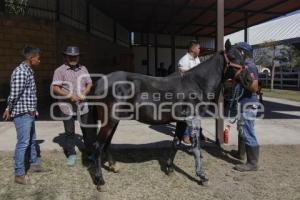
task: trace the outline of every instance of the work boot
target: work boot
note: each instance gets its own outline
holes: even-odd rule
[[[233,150],[232,152],[231,150],[231,155],[237,159],[242,160],[242,161],[245,160],[246,155],[245,144],[243,139],[240,135],[238,138],[238,151]]]
[[[32,165],[31,164],[30,169],[29,171],[33,173],[42,173],[52,171],[50,169],[46,169],[44,168],[40,165]]]
[[[258,169],[258,165],[257,167],[259,155],[259,146],[250,146],[246,145],[247,162],[246,164],[242,164],[238,165],[235,166],[234,169],[241,172],[250,171],[257,171]]]
[[[15,176],[15,183],[24,185],[28,185],[29,183],[29,182],[28,178],[24,175],[20,176]]]

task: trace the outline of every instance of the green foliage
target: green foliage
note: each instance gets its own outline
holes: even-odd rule
[[[25,15],[27,13],[28,9],[28,0],[5,0],[5,7],[6,11],[8,14],[19,15]]]

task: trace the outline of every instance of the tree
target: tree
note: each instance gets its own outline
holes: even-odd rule
[[[25,15],[27,13],[28,9],[28,0],[5,0],[5,9],[8,14],[19,15]]]
[[[291,69],[300,69],[300,50],[298,50],[295,46],[291,45],[291,47],[289,51],[290,59],[290,63]]]
[[[254,53],[256,64],[268,67],[269,66],[271,66],[271,85],[270,89],[271,91],[274,90],[274,85],[275,69],[276,63],[275,59],[276,59],[275,53],[277,42],[275,41],[267,41],[263,43],[262,43]]]

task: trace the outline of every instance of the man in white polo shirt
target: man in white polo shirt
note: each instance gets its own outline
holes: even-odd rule
[[[200,62],[198,55],[199,57],[200,49],[200,44],[195,40],[191,40],[188,47],[188,52],[180,59],[178,64],[179,70],[182,76],[185,72],[191,69],[201,63]]]
[[[200,45],[198,41],[194,40],[192,40],[191,42],[190,40],[188,47],[188,51],[179,61],[178,65],[179,71],[182,76],[188,71],[194,67],[200,64],[199,56],[200,50]],[[187,128],[182,127],[178,129],[180,130],[185,129],[182,140],[182,143],[187,146],[189,146],[191,145],[190,138],[190,134]],[[177,126],[187,126],[186,123],[177,123]]]

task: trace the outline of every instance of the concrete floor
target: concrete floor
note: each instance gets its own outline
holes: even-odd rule
[[[256,127],[258,140],[261,145],[274,144],[300,144],[300,103],[298,102],[289,101],[264,97],[266,110],[264,119],[258,119],[256,122]],[[115,148],[120,148],[161,147],[169,145],[175,130],[175,124],[152,126],[140,123],[136,121],[121,121],[118,127],[112,142]],[[61,145],[63,145],[63,124],[59,121],[37,121],[36,124],[37,140],[40,146],[41,150],[61,150]],[[14,125],[12,122],[0,122],[0,151],[10,151],[14,150],[16,139],[16,135]],[[202,126],[204,130],[204,134],[209,138],[214,140],[215,136],[215,119],[202,119]],[[229,145],[237,145],[237,137],[236,124],[230,126]],[[81,132],[78,123],[76,123],[76,133],[78,133],[78,138],[77,143],[79,147],[83,144],[80,142]],[[228,124],[225,120],[225,125]]]

